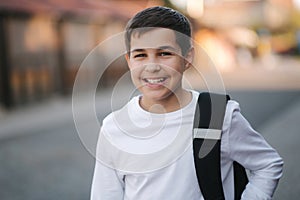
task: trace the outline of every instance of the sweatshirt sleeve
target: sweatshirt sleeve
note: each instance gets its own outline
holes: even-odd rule
[[[96,157],[95,166],[92,184],[91,191],[90,199],[93,200],[123,200],[124,198],[124,175],[121,174],[116,170],[112,168],[107,166],[100,161],[99,157],[100,145],[99,138],[97,146],[97,150]]]
[[[234,161],[236,161],[243,165],[250,172],[249,181],[242,195],[242,200],[271,200],[277,185],[279,180],[282,175],[283,161],[275,149],[272,148],[261,135],[252,128],[248,122],[242,115],[239,108],[238,104],[236,102],[236,106],[232,113],[231,120],[230,128],[228,129],[229,143],[229,157]]]

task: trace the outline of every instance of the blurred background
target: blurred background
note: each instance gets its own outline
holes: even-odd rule
[[[122,32],[128,20],[137,12],[147,7],[162,5],[177,9],[188,16],[193,26],[193,34],[195,42],[201,45],[214,64],[223,80],[227,92],[240,103],[242,111],[253,127],[261,133],[272,146],[276,148],[285,161],[284,174],[273,199],[298,199],[300,195],[300,173],[297,169],[300,164],[297,147],[300,140],[299,128],[300,110],[300,0],[140,0],[136,1],[116,0],[0,0],[0,199],[8,200],[61,199],[89,199],[89,195],[95,161],[78,136],[72,115],[72,91],[75,79],[80,66],[89,53],[100,43],[115,34]],[[78,80],[84,97],[86,88],[95,81],[94,74],[100,69],[104,70],[98,85],[96,96],[97,103],[96,107],[99,124],[111,110],[110,100],[112,95],[112,89],[116,83],[128,70],[122,55],[108,66],[103,66],[105,57],[101,57],[90,69],[82,71],[83,76]],[[197,80],[195,68],[210,73],[199,57],[195,62],[196,67],[186,72],[186,76],[195,89],[201,90],[206,88],[202,81]],[[114,54],[114,46],[106,46],[104,52]],[[125,94],[131,86],[128,80],[128,85],[123,85]],[[125,101],[121,99],[116,101],[121,106]],[[89,126],[88,119],[84,120],[85,125]],[[83,98],[82,105],[88,102]]]

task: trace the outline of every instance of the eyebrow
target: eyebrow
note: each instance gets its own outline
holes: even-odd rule
[[[134,49],[130,51],[131,53],[136,52],[142,52],[146,50],[144,49]]]
[[[164,50],[168,50],[176,52],[179,50],[171,46],[161,46],[157,48],[151,48],[153,49]],[[130,52],[132,53],[135,52],[144,52],[146,48],[142,49],[134,49]]]
[[[157,49],[162,50],[168,50],[177,52],[179,50],[171,46],[162,46]]]

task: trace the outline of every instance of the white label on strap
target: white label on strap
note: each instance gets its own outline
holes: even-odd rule
[[[208,129],[198,128],[194,128],[193,131],[193,138],[209,139],[220,140],[221,138],[221,133],[222,131],[218,129]]]

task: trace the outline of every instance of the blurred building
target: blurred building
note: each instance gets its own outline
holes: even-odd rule
[[[220,71],[231,71],[238,67],[252,67],[254,59],[270,59],[272,54],[289,54],[293,53],[300,54],[300,5],[297,9],[295,5],[299,0],[217,0],[140,0],[136,1],[120,0],[67,0],[63,1],[55,0],[1,0],[0,5],[0,106],[11,107],[46,99],[56,94],[60,95],[71,94],[76,74],[80,65],[91,50],[98,44],[112,35],[122,32],[128,19],[140,10],[153,5],[161,5],[174,6],[190,17],[193,24],[195,40],[201,44]],[[112,84],[127,70],[123,59],[119,58],[108,67],[102,77],[103,86]],[[84,78],[80,80],[83,84],[89,84],[93,73],[93,69],[85,72]],[[93,64],[95,71],[100,66],[103,58],[99,57]],[[197,61],[204,61],[200,56]]]
[[[75,77],[80,65],[89,52],[101,41],[112,35],[123,31],[124,26],[128,19],[138,11],[160,1],[150,2],[142,0],[131,3],[120,0],[101,1],[87,0],[67,0],[63,1],[55,0],[4,0],[0,2],[0,105],[7,107],[11,107],[29,103],[45,99],[54,94],[69,94],[72,90]],[[112,78],[104,78],[107,76],[122,71],[122,69],[114,70],[114,65],[104,74],[103,80],[111,81]],[[89,71],[82,82],[88,84],[89,80],[89,74],[94,72]],[[121,64],[115,61],[112,65]]]
[[[297,48],[297,30],[300,30],[299,21],[293,18],[294,14],[299,12],[295,5],[298,0],[231,0],[171,0],[175,5],[192,18],[195,25],[195,40],[199,42],[213,60],[218,68],[222,71],[226,71],[231,70],[236,67],[243,67],[251,65],[253,59],[267,57],[271,54],[280,54],[291,53],[291,50]]]

